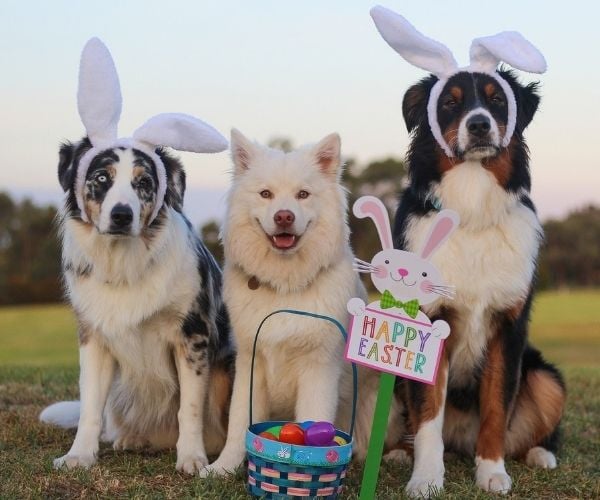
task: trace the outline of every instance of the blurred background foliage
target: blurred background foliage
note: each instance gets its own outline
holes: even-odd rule
[[[48,303],[62,301],[63,295],[60,273],[60,249],[56,221],[57,208],[51,205],[39,206],[26,199],[16,202],[8,193],[0,192],[0,304]],[[544,222],[545,241],[540,254],[538,274],[538,288],[546,289],[593,287],[600,285],[600,207],[588,206],[572,212],[560,220],[548,220]],[[390,215],[394,213],[406,174],[404,163],[396,158],[386,158],[361,166],[351,159],[347,160],[342,180],[349,192],[349,207],[360,196],[369,194],[380,198],[388,208]],[[380,250],[378,237],[372,224],[367,220],[358,220],[350,214],[351,241],[355,254],[359,257],[368,260]],[[209,249],[222,264],[223,251],[219,238],[219,221],[209,221],[199,228],[199,233]],[[270,145],[288,151],[292,148],[292,142],[283,136],[271,140]],[[365,283],[370,285],[368,278]]]

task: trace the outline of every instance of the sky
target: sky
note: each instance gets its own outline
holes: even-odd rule
[[[0,169],[0,189],[41,202],[60,202],[62,195],[56,176],[58,144],[63,140],[77,140],[85,134],[76,109],[77,73],[81,49],[90,37],[99,36],[111,49],[120,77],[123,97],[120,136],[128,136],[149,117],[161,112],[184,112],[200,117],[227,136],[232,127],[263,143],[274,137],[288,137],[297,145],[316,141],[335,130],[341,134],[343,155],[365,162],[406,153],[408,137],[401,114],[402,93],[425,73],[409,65],[380,38],[368,13],[373,3],[365,1],[262,1],[104,0],[100,2],[0,0],[0,149],[3,157]],[[505,30],[518,30],[544,53],[549,67],[545,75],[522,75],[522,81],[541,81],[542,107],[525,134],[531,150],[533,197],[542,218],[559,217],[588,203],[600,204],[600,161],[594,145],[600,142],[600,66],[596,52],[600,46],[600,2],[505,1],[501,2],[422,0],[415,2],[388,0],[382,4],[404,15],[423,33],[448,45],[461,66],[467,64],[471,39]],[[182,154],[188,177],[186,212],[195,224],[223,215],[226,190],[230,182],[230,159],[226,152],[214,155]]]

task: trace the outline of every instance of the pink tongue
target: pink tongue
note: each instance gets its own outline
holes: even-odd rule
[[[295,236],[290,234],[284,234],[280,235],[274,235],[273,238],[274,243],[277,248],[290,248],[294,245],[295,241]]]

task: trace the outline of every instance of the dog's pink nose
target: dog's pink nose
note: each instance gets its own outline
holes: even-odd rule
[[[294,213],[288,210],[280,210],[275,213],[274,218],[275,223],[279,226],[284,227],[290,226],[294,223],[295,219]]]
[[[399,268],[398,271],[399,274],[402,278],[407,276],[409,273],[407,269],[403,268]]]

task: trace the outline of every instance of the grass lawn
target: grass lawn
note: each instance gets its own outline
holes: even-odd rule
[[[116,497],[228,499],[245,498],[244,471],[226,479],[200,480],[175,472],[175,453],[144,453],[114,452],[108,446],[102,448],[98,465],[87,471],[53,471],[52,459],[65,453],[72,443],[73,433],[39,424],[36,417],[43,406],[57,400],[77,398],[77,357],[75,323],[69,309],[61,306],[32,306],[0,309],[0,498],[112,498]],[[600,291],[540,293],[536,301],[531,333],[533,342],[565,371],[569,393],[568,405],[564,421],[564,445],[559,457],[559,468],[554,471],[535,471],[518,462],[508,461],[507,469],[513,480],[513,490],[509,498],[600,498],[600,328]],[[446,488],[440,498],[495,498],[481,492],[473,485],[473,459],[451,456],[446,461]],[[378,499],[403,499],[403,488],[410,476],[410,467],[394,464],[383,464],[379,482]],[[360,465],[352,465],[343,498],[357,498],[361,475]]]

